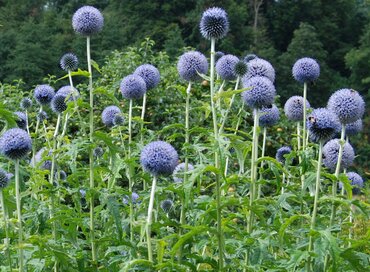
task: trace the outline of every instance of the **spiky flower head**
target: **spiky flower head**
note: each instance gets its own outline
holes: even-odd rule
[[[305,57],[296,61],[292,69],[292,73],[295,80],[302,83],[306,82],[310,82],[315,80],[319,77],[320,73],[320,67],[316,60],[315,60],[311,58]]]
[[[99,32],[102,30],[104,24],[104,20],[103,16],[99,10],[94,7],[90,6],[84,6],[80,8],[74,13],[72,20],[72,24],[74,31],[84,36],[90,36]]]
[[[275,71],[271,63],[263,59],[259,58],[255,58],[247,62],[248,68],[248,70],[244,77],[244,80],[247,80],[253,77],[257,77],[257,76],[261,77],[265,77],[269,79],[272,83],[275,81]]]
[[[137,75],[143,78],[146,84],[147,91],[155,87],[159,84],[160,80],[160,74],[157,68],[154,66],[150,64],[143,64],[136,68],[135,72],[134,70],[134,75]]]
[[[276,160],[281,163],[284,164],[285,164],[286,159],[284,155],[291,153],[292,151],[291,147],[287,146],[284,146],[280,148],[277,151],[276,156]]]
[[[117,106],[111,105],[113,106],[109,106],[104,109],[101,116],[102,120],[103,123],[108,127],[113,127],[114,125],[114,119],[116,115],[121,115],[121,111]]]
[[[172,174],[178,162],[178,155],[176,150],[170,144],[163,141],[154,141],[145,146],[141,152],[140,159],[141,164],[144,170],[155,176]]]
[[[37,114],[37,119],[41,122],[42,122],[48,118],[48,116],[46,112],[44,111],[42,111]]]
[[[35,88],[34,93],[34,97],[38,104],[42,105],[46,105],[50,103],[55,94],[54,87],[53,89],[50,85],[44,84],[43,85],[39,85]]]
[[[258,56],[254,54],[248,54],[244,57],[243,61],[246,63],[248,63],[248,62],[257,58],[258,58]]]
[[[248,69],[248,65],[244,61],[240,60],[235,64],[234,71],[237,76],[242,77],[247,73]]]
[[[187,52],[180,56],[179,60],[177,64],[177,69],[180,76],[180,77],[186,81],[192,81],[192,82],[201,80],[202,79],[199,75],[198,73],[203,74],[207,74],[208,70],[208,62],[206,57],[201,53],[197,51],[189,51],[191,52]]]
[[[72,53],[67,53],[63,55],[60,60],[60,65],[61,69],[67,72],[77,70],[78,66],[78,59],[76,55]]]
[[[259,112],[259,125],[262,127],[268,127],[273,126],[279,122],[280,116],[278,107],[274,104],[273,105],[265,106],[262,107]]]
[[[338,139],[332,139],[325,144],[323,148],[323,162],[326,167],[331,170],[335,170],[337,164],[340,146],[340,140]],[[341,163],[341,169],[346,168],[347,168],[352,165],[354,160],[355,154],[353,148],[349,143],[345,143],[343,147],[343,153]]]
[[[345,132],[346,136],[353,136],[357,134],[362,131],[363,127],[363,124],[362,119],[358,119],[358,120],[352,123],[346,124],[345,128]]]
[[[20,103],[20,106],[22,110],[27,110],[31,108],[32,106],[32,100],[30,98],[26,97],[25,98],[24,97]]]
[[[252,89],[247,90],[242,93],[242,97],[246,105],[252,108],[260,108],[264,106],[268,106],[272,104],[274,100],[276,92],[275,88],[272,82],[266,77],[257,76],[249,79],[243,77],[243,87]]]
[[[179,183],[183,182],[184,175],[185,169],[185,163],[181,163],[177,165],[173,172],[173,180],[175,183]],[[192,164],[188,163],[188,171],[190,171],[194,170],[194,166]]]
[[[135,204],[139,202],[139,196],[136,192],[132,192],[131,196],[131,200],[133,204]],[[128,205],[129,203],[129,197],[126,195],[125,195],[122,200],[125,205]]]
[[[124,77],[120,84],[120,89],[122,94],[124,98],[129,99],[141,99],[147,90],[146,84],[144,80],[141,76],[137,75],[129,75],[125,77]]]
[[[216,62],[222,57],[226,54],[222,53],[224,52],[219,51],[215,52],[215,62]]]
[[[1,169],[0,170],[0,190],[8,186],[10,178],[9,178],[8,174],[5,170]]]
[[[172,209],[174,205],[173,201],[169,199],[165,199],[167,200],[163,200],[160,205],[162,209],[165,213],[169,213]]]
[[[71,89],[73,88],[69,85],[66,85],[62,87],[57,90],[56,95],[62,95],[69,98],[68,99],[69,101],[73,101],[77,99],[79,96],[80,95],[77,89],[75,88]]]
[[[60,114],[67,109],[67,106],[66,102],[67,96],[62,94],[56,94],[53,98],[51,102],[51,105],[52,111],[58,114]]]
[[[236,62],[237,64],[239,60],[236,56],[230,54],[226,55],[225,55],[218,60],[216,64],[216,71],[220,78],[224,80],[234,80],[238,77],[237,76],[235,72],[235,68]]]
[[[44,158],[52,155],[52,151],[51,150],[47,151],[46,148],[42,147],[35,155],[34,159],[35,160],[31,160],[31,165],[34,167],[39,164],[40,164],[40,169],[47,170],[51,170],[52,163],[51,160],[47,159]],[[35,165],[33,165],[33,161],[35,162]]]
[[[291,96],[286,102],[284,106],[284,110],[285,114],[289,120],[294,121],[301,121],[303,118],[303,111],[304,107],[303,106],[304,101],[303,103],[304,98],[301,96]],[[310,104],[306,98],[306,109],[310,109]]]
[[[30,137],[26,131],[22,129],[18,128],[13,128],[8,130],[1,136],[0,141],[0,153],[10,159],[15,160],[24,158],[32,148],[32,141]]]
[[[113,122],[114,126],[119,126],[123,125],[124,121],[124,117],[120,114],[116,114],[113,119]]]
[[[229,29],[229,23],[227,13],[221,8],[217,7],[213,7],[208,9],[203,13],[200,23],[200,31],[203,37],[209,40],[214,39],[220,39],[226,36],[227,33]]]
[[[22,129],[26,129],[27,127],[27,118],[25,113],[24,112],[20,112],[18,111],[13,113],[16,115],[16,122],[18,127]]]
[[[98,146],[99,147],[96,147],[93,151],[93,155],[98,158],[101,157],[104,153],[104,152],[103,148],[102,148]]]
[[[310,139],[316,142],[322,141],[324,142],[334,137],[336,133],[340,130],[340,124],[338,119],[333,112],[325,108],[318,108],[314,110],[308,115],[307,120],[307,128],[309,131]]]
[[[352,189],[352,193],[355,195],[357,195],[361,194],[361,190],[364,186],[364,181],[360,175],[355,172],[349,172],[345,175],[347,175],[347,177],[351,182]],[[339,182],[339,189],[341,190],[343,186],[342,182]]]
[[[337,115],[341,123],[346,124],[354,122],[362,117],[364,113],[365,109],[365,103],[363,99],[360,94],[356,91],[352,89],[340,89],[330,96],[327,107]]]

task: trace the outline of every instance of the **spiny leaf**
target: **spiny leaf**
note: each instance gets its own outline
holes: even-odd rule
[[[89,72],[84,70],[79,69],[76,71],[71,72],[71,76],[73,77],[74,76],[80,76],[89,77],[90,75],[90,73]],[[60,81],[61,80],[69,77],[68,73],[67,75],[66,75],[62,77],[57,79],[56,81]]]

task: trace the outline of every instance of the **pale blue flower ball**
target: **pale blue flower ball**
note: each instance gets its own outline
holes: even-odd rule
[[[335,170],[337,164],[339,152],[340,144],[339,139],[332,139],[325,144],[323,148],[323,162],[325,166],[326,167],[331,170]],[[355,157],[355,153],[352,146],[348,143],[345,143],[343,147],[343,153],[341,163],[341,169],[347,168],[352,165]]]
[[[140,203],[139,202],[139,196],[136,192],[132,192],[131,197],[133,205],[134,204]],[[129,203],[129,197],[126,195],[125,195],[122,200],[123,202],[123,204],[128,205]]]
[[[134,70],[134,75],[137,75],[143,78],[146,84],[147,91],[155,87],[159,84],[160,80],[160,74],[157,68],[154,66],[150,64],[143,64],[136,68],[135,72]]]
[[[259,112],[259,126],[264,127],[269,127],[273,126],[277,124],[280,118],[280,115],[278,107],[274,104],[273,105],[265,106],[262,107]]]
[[[243,77],[243,87],[252,89],[247,90],[242,93],[242,97],[246,105],[252,108],[262,108],[263,106],[267,106],[272,105],[276,94],[275,88],[273,84],[268,78],[264,77],[257,76],[249,79]]]
[[[192,82],[201,80],[202,78],[198,75],[201,74],[207,74],[208,70],[208,62],[206,57],[201,53],[197,51],[190,51],[181,55],[177,64],[177,69],[180,76],[180,77],[186,81],[192,81]]]
[[[172,209],[174,205],[173,201],[169,199],[165,199],[167,200],[163,200],[160,205],[162,209],[165,213],[169,213]]]
[[[315,60],[311,58],[305,57],[296,61],[294,65],[293,64],[292,72],[294,79],[301,83],[314,81],[315,80],[319,77],[320,73],[320,67],[316,60]]]
[[[54,87],[53,89],[50,85],[44,84],[43,85],[39,85],[35,88],[34,93],[34,97],[38,104],[42,105],[46,105],[50,103],[55,94]]]
[[[42,147],[35,155],[34,160],[36,165],[40,164],[41,162],[40,169],[47,170],[51,170],[52,163],[51,160],[48,160],[44,158],[44,157],[53,155],[51,150],[47,152],[46,149],[47,148]],[[34,164],[33,166],[33,161],[32,159],[31,163],[34,168],[35,166]]]
[[[276,156],[276,160],[281,163],[284,164],[285,164],[286,158],[284,156],[292,152],[292,151],[291,147],[287,146],[284,146],[280,148],[277,151]]]
[[[60,60],[60,66],[62,69],[63,70],[67,72],[77,70],[78,66],[78,59],[76,55],[72,53],[67,53],[63,55]]]
[[[284,110],[285,114],[289,120],[294,121],[302,121],[303,119],[303,100],[304,100],[302,96],[291,96],[286,102],[284,106]],[[310,104],[306,98],[306,110],[310,109]]]
[[[116,114],[113,119],[113,125],[115,126],[119,126],[123,125],[124,121],[124,117],[120,114]]]
[[[101,116],[102,120],[103,123],[108,127],[113,127],[114,125],[114,119],[116,115],[120,115],[121,114],[121,110],[116,106],[112,105],[113,106],[109,106],[104,109]]]
[[[217,7],[213,7],[208,9],[203,13],[200,23],[200,31],[203,37],[209,40],[213,38],[214,39],[220,39],[226,36],[227,33],[229,29],[229,23],[227,13],[221,8]]]
[[[254,58],[247,62],[248,67],[248,71],[247,72],[243,78],[244,81],[250,79],[250,78],[259,76],[260,77],[265,77],[269,79],[272,83],[275,81],[275,71],[271,63],[263,59],[259,58]]]
[[[173,172],[173,180],[175,183],[179,183],[183,182],[184,175],[185,169],[185,163],[181,163],[177,165]],[[188,163],[188,171],[190,171],[194,170],[194,166],[192,164]]]
[[[0,170],[0,190],[3,189],[8,186],[10,178],[9,178],[8,174],[5,170],[1,169]]]
[[[362,119],[358,119],[358,120],[352,123],[346,124],[345,128],[345,132],[346,136],[353,136],[357,134],[363,130],[363,124]]]
[[[51,102],[51,107],[52,111],[58,114],[60,114],[66,110],[67,109],[67,105],[66,102],[67,96],[63,94],[56,94],[53,98]]]
[[[80,8],[74,13],[72,20],[72,24],[74,31],[75,31],[80,34],[86,36],[90,36],[99,32],[102,30],[104,24],[104,20],[103,16],[99,10],[94,7],[90,6],[84,6]]]
[[[348,179],[351,181],[352,191],[353,195],[359,195],[361,194],[361,190],[364,186],[364,181],[362,177],[358,174],[355,172],[349,172],[346,174]],[[339,182],[339,189],[341,190],[343,186],[342,182]]]
[[[319,108],[314,110],[308,115],[307,120],[307,128],[309,131],[310,139],[316,142],[322,141],[324,142],[329,140],[334,137],[336,133],[340,130],[340,124],[338,119],[333,112],[325,108]]]
[[[215,68],[217,73],[220,77],[221,79],[226,80],[234,80],[238,77],[235,71],[235,67],[236,65],[239,61],[238,57],[234,56],[235,55],[227,54],[229,55],[225,55],[218,60]]]
[[[129,99],[141,99],[147,90],[146,84],[144,80],[141,76],[135,75],[129,75],[125,77],[124,77],[120,84],[120,89],[122,94],[124,98]]]
[[[32,106],[32,100],[30,98],[26,97],[27,98],[23,98],[20,104],[21,109],[26,110],[30,109]]]
[[[26,129],[27,127],[27,118],[25,113],[24,112],[20,112],[18,111],[13,113],[15,114],[17,118],[16,119],[17,126],[22,129]]]
[[[102,156],[104,153],[104,152],[103,148],[99,147],[96,147],[93,151],[93,155],[98,158]]]
[[[24,158],[29,152],[32,148],[32,141],[30,137],[26,131],[22,129],[18,128],[13,128],[8,130],[1,136],[0,141],[0,153],[10,159],[15,160]]]
[[[69,85],[66,85],[62,87],[57,90],[56,95],[62,95],[69,98],[68,100],[70,101],[74,101],[74,100],[78,99],[79,95],[80,95],[77,89],[75,88],[71,89],[73,88]]]

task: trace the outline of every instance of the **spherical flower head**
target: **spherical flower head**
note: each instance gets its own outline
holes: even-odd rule
[[[168,175],[172,174],[178,162],[178,155],[176,150],[169,144],[163,141],[154,141],[145,146],[141,152],[140,161],[142,166],[144,170],[148,172],[154,176],[164,175]]]
[[[337,115],[339,119],[342,124],[346,124],[354,122],[361,118],[363,116],[365,109],[365,103],[363,99],[360,94],[356,91],[352,89],[340,89],[330,96],[327,107]]]
[[[117,106],[111,105],[113,106],[109,106],[104,109],[101,116],[102,120],[103,123],[108,127],[113,127],[114,125],[114,119],[116,115],[121,115],[121,111]]]
[[[208,70],[208,62],[206,57],[201,53],[197,51],[191,51],[181,55],[177,64],[177,69],[180,77],[186,81],[192,81],[192,82],[201,80],[202,79],[200,75],[198,74],[207,74]]]
[[[35,154],[34,161],[37,166],[41,162],[40,169],[45,170],[51,170],[52,163],[51,160],[45,160],[44,157],[46,156],[50,156],[52,155],[52,151],[46,152],[46,149],[44,148],[42,148]],[[35,166],[34,164],[33,166],[33,161],[32,159],[31,164],[34,168]]]
[[[34,93],[34,97],[38,104],[39,103],[41,105],[46,105],[50,103],[55,94],[55,92],[53,88],[49,85],[45,84],[41,85],[39,85],[35,88]]]
[[[220,78],[224,80],[234,80],[238,77],[237,76],[235,72],[235,66],[239,61],[239,60],[236,56],[228,54],[229,55],[225,55],[218,60],[216,64],[216,71]]]
[[[77,70],[78,66],[78,59],[76,55],[72,53],[67,53],[63,55],[60,60],[60,66],[62,69],[63,70],[67,72]]]
[[[10,159],[15,160],[21,159],[25,157],[32,148],[32,141],[30,137],[26,131],[22,129],[18,128],[13,128],[8,130],[1,136],[0,141],[0,153]]]
[[[103,148],[99,147],[96,147],[93,151],[93,155],[98,158],[102,156],[104,153],[104,152]]]
[[[37,119],[41,122],[42,122],[48,118],[48,116],[46,112],[44,111],[42,111],[37,114]]]
[[[25,99],[24,97],[20,103],[20,106],[22,110],[27,110],[31,108],[32,106],[32,101],[31,99],[26,97]]]
[[[235,64],[234,71],[237,76],[242,77],[247,73],[248,69],[248,65],[244,61],[240,60]]]
[[[84,6],[80,8],[74,13],[72,20],[72,24],[74,31],[84,36],[90,36],[99,32],[102,30],[104,24],[104,20],[103,16],[99,10],[94,7],[90,6]]]
[[[294,121],[301,121],[303,118],[303,109],[304,111],[303,102],[304,98],[301,96],[291,96],[286,102],[284,106],[284,110],[285,114],[289,120]],[[306,98],[306,110],[310,109],[310,104]]]
[[[132,203],[135,204],[139,203],[139,196],[136,192],[132,192],[131,197]],[[129,203],[129,197],[126,195],[125,195],[122,200],[123,202],[123,204],[128,205]]]
[[[5,170],[1,169],[0,170],[0,190],[3,189],[8,186],[10,178],[9,178],[8,174]]]
[[[215,52],[215,62],[216,62],[222,57],[226,54],[222,53],[224,52],[219,51]]]
[[[145,80],[147,90],[149,90],[155,87],[159,84],[160,80],[160,74],[157,68],[154,66],[150,64],[143,64],[136,68],[134,75],[137,75],[143,78],[144,82]]]
[[[282,164],[285,164],[286,158],[283,156],[292,152],[292,151],[291,147],[287,146],[284,146],[280,148],[277,151],[276,156],[276,160]]]
[[[293,66],[292,71],[293,76],[295,80],[302,83],[306,82],[310,82],[315,80],[319,77],[320,73],[320,67],[316,60],[306,57],[298,60],[297,60]]]
[[[358,120],[352,123],[346,124],[345,128],[345,132],[346,136],[353,136],[357,134],[362,131],[363,127],[363,123],[361,119],[358,119]]]
[[[135,75],[129,75],[125,77],[124,77],[120,84],[120,89],[122,94],[124,98],[129,99],[141,99],[147,90],[146,84],[144,80],[141,76]]]
[[[273,105],[266,106],[262,107],[260,111],[259,112],[259,125],[262,127],[269,127],[273,126],[278,123],[278,122],[280,118],[279,110],[277,106],[273,104]]]
[[[162,209],[165,213],[169,213],[172,209],[174,204],[172,200],[168,199],[167,199],[163,201],[162,201],[160,205]]]
[[[62,94],[56,94],[53,98],[51,102],[51,105],[52,111],[58,114],[60,114],[66,110],[67,109],[67,105],[66,102],[67,96],[66,96]]]
[[[325,108],[319,108],[312,111],[312,113],[308,115],[307,120],[307,128],[309,131],[310,139],[316,142],[322,141],[324,142],[334,137],[336,133],[340,130],[340,125],[339,121],[332,111]]]
[[[323,148],[323,162],[325,166],[326,167],[331,170],[335,170],[337,164],[340,146],[340,140],[338,139],[332,139],[325,144]],[[345,143],[343,147],[343,153],[341,163],[341,169],[346,168],[347,168],[352,165],[355,157],[355,155],[354,151],[352,147],[349,143]]]
[[[182,183],[183,181],[185,169],[185,163],[181,163],[177,165],[173,172],[173,181],[176,183]],[[192,164],[188,163],[188,171],[190,171],[194,170],[194,166]]]
[[[273,83],[275,80],[275,71],[271,63],[263,59],[259,58],[255,58],[247,62],[248,68],[248,70],[244,77],[244,80],[247,80],[253,77],[259,76],[262,77],[266,77]]]
[[[62,87],[57,90],[56,95],[62,95],[69,98],[68,99],[69,101],[73,101],[77,99],[79,97],[79,93],[77,89],[75,88],[71,89],[73,88],[69,85],[66,85]]]
[[[120,114],[116,114],[113,119],[113,122],[114,126],[119,126],[123,125],[124,121],[124,117]]]
[[[254,54],[248,54],[244,57],[243,61],[246,63],[248,63],[248,62],[257,58],[258,58],[258,56]]]
[[[276,92],[275,88],[272,82],[268,78],[264,77],[257,76],[249,79],[243,78],[243,87],[252,89],[247,90],[242,93],[242,97],[246,105],[252,108],[260,108],[264,106],[268,106],[272,104],[274,100]]]
[[[26,129],[27,127],[27,118],[25,113],[17,111],[18,112],[14,112],[14,113],[16,116],[16,122],[18,127],[22,129]]]
[[[364,181],[360,175],[354,172],[349,172],[345,175],[347,175],[347,177],[351,182],[352,188],[352,192],[354,195],[358,195],[361,194],[361,190],[364,186]],[[340,188],[342,184],[340,182],[339,186]]]
[[[229,23],[227,13],[222,9],[217,7],[213,7],[208,9],[203,13],[200,23],[200,31],[203,37],[209,40],[214,39],[220,39],[226,36],[227,33],[229,29]]]

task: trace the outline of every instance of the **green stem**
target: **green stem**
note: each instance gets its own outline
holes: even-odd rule
[[[304,85],[303,94],[303,132],[302,136],[303,140],[302,148],[303,146],[303,151],[305,151],[306,147],[306,113],[307,109],[306,105],[307,97],[307,84],[305,81]]]
[[[129,117],[128,132],[129,136],[128,143],[128,159],[129,163],[127,171],[128,171],[129,189],[129,194],[130,216],[129,214],[130,220],[130,241],[133,242],[133,215],[134,215],[132,199],[132,191],[133,187],[132,180],[131,161],[130,163],[131,158],[131,154],[132,136],[132,115],[133,101],[134,100],[130,99],[129,104]]]
[[[28,134],[30,135],[29,127],[28,116],[28,112],[29,111],[25,110],[26,124],[26,129]]]
[[[267,128],[265,127],[263,127],[263,137],[262,146],[261,157],[264,157],[265,155],[266,142],[267,136]],[[258,188],[257,199],[259,199],[261,195],[261,184],[258,184]],[[263,170],[264,165],[264,161],[262,161],[261,164],[261,170]],[[259,179],[261,180],[263,177],[261,172],[260,175]]]
[[[228,107],[225,114],[224,118],[223,118],[221,126],[219,130],[219,134],[222,134],[223,132],[226,121],[231,108],[234,102],[235,98],[235,96],[237,95],[233,94]],[[238,90],[239,83],[240,81],[240,77],[237,77],[237,78],[234,90]]]
[[[0,203],[3,210],[4,225],[6,237],[5,242],[5,246],[8,259],[9,271],[12,271],[12,265],[9,241],[9,223],[8,214],[5,205],[3,190],[1,188],[0,191]]]
[[[35,130],[36,138],[37,136],[37,134],[40,121],[38,117],[37,120]],[[40,107],[39,113],[41,113],[43,109],[43,107],[41,104]]]
[[[143,134],[144,122],[146,107],[146,105],[147,97],[146,92],[143,97],[142,111],[141,114],[141,126],[140,131],[141,139],[141,143],[143,143],[143,139],[144,135]]]
[[[148,209],[147,222],[146,232],[147,236],[148,257],[149,262],[153,262],[153,255],[152,248],[151,235],[152,215],[153,211],[154,201],[156,187],[157,177],[155,176],[153,176],[152,186],[151,191]]]
[[[74,88],[71,72],[69,69],[68,74],[69,82],[71,87],[72,95],[75,107],[75,109],[77,112],[78,117],[81,125],[81,130],[82,128],[83,133],[85,133],[85,126],[83,126],[84,122],[82,120],[82,116],[81,118],[80,112],[78,108],[77,99],[78,98],[74,96]]]
[[[301,149],[301,141],[300,136],[301,138],[301,132],[300,123],[298,120],[297,125],[297,148],[299,152]],[[300,155],[299,160],[300,163],[302,161],[302,157]]]
[[[19,236],[18,241],[19,253],[18,257],[19,261],[19,270],[20,272],[24,271],[24,261],[23,240],[23,229],[22,222],[21,201],[20,189],[19,170],[19,160],[18,158],[15,162],[15,180],[16,200],[17,215],[18,223],[18,234]]]

